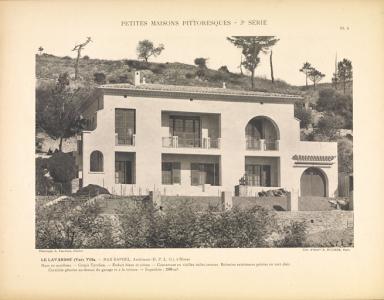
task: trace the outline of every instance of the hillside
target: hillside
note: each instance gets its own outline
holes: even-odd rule
[[[227,72],[208,69],[204,69],[204,75],[199,77],[196,74],[199,69],[197,66],[174,62],[159,63],[145,62],[134,60],[115,60],[89,59],[84,57],[80,60],[79,67],[80,78],[79,83],[83,85],[98,85],[94,81],[94,73],[103,73],[106,78],[106,83],[133,83],[133,72],[140,69],[147,83],[202,86],[217,87],[222,87],[222,82],[226,82],[227,88],[236,89],[249,90],[251,87],[249,76]],[[38,84],[57,79],[60,73],[67,72],[74,78],[74,71],[75,59],[68,57],[58,57],[47,53],[42,55],[36,55],[36,76]],[[254,90],[264,92],[272,92],[296,94],[301,94],[302,92],[299,87],[292,86],[277,79],[273,85],[270,80],[262,78],[255,78],[255,86]]]

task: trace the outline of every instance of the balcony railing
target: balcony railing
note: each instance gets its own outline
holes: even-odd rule
[[[189,139],[183,138],[176,136],[172,136],[170,137],[163,137],[162,139],[162,143],[163,147],[170,148],[192,148],[219,149],[220,147],[220,138],[211,138],[193,139]]]
[[[247,138],[246,141],[246,148],[247,150],[266,151],[274,151],[279,150],[279,141],[277,140],[268,140],[251,138]]]
[[[123,137],[119,137],[117,133],[115,135],[115,145],[122,145],[135,146],[135,134],[130,135]]]

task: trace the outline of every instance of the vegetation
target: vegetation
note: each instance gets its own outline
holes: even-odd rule
[[[316,110],[320,112],[324,112],[332,114],[339,116],[343,119],[343,124],[342,128],[352,129],[353,123],[353,108],[352,97],[349,95],[342,95],[337,92],[334,89],[329,88],[319,91],[319,98],[316,104]]]
[[[159,44],[158,48],[154,46],[153,42],[152,42],[148,40],[143,40],[139,42],[136,50],[139,59],[144,59],[146,63],[147,62],[148,62],[149,57],[153,56],[154,57],[155,57],[161,54],[161,53],[164,49],[164,45],[163,44]]]
[[[83,43],[76,45],[75,46],[72,50],[73,51],[77,51],[77,56],[75,66],[75,78],[73,79],[77,80],[79,75],[79,61],[81,56],[81,52],[85,47],[88,43],[92,41],[91,38],[92,37],[87,37],[87,40]]]
[[[36,209],[36,248],[40,249],[49,248],[62,248],[66,249],[79,248],[106,248],[113,245],[111,224],[104,217],[100,216],[101,209],[97,203],[90,203],[65,200],[50,206],[37,204]]]
[[[295,222],[282,226],[277,223],[273,212],[257,206],[247,210],[233,209],[229,211],[216,212],[209,209],[197,211],[191,203],[182,201],[169,207],[163,211],[157,209],[147,202],[143,201],[124,201],[118,212],[118,220],[114,222],[103,215],[102,210],[97,201],[73,200],[67,199],[54,204],[44,203],[36,203],[36,248],[43,248],[195,248],[228,248],[285,247],[301,247],[305,245],[306,235],[306,224]]]
[[[59,192],[70,193],[70,181],[76,177],[77,169],[74,158],[70,153],[57,152],[53,154],[50,158],[37,158],[35,167],[36,195],[43,195],[54,194],[58,192],[55,188],[58,184],[61,190]]]
[[[320,71],[312,67],[308,74],[308,78],[313,82],[313,86],[315,90],[316,88],[316,84],[321,81],[324,76],[325,78],[325,74],[321,73]]]
[[[245,68],[251,72],[251,84],[252,90],[254,87],[254,76],[255,70],[261,60],[259,56],[260,52],[266,53],[266,52],[270,51],[271,82],[274,83],[273,71],[272,60],[272,54],[271,47],[277,43],[278,39],[273,36],[233,36],[226,39],[237,47],[242,49],[242,54],[244,58],[241,63]]]
[[[349,60],[344,58],[343,60],[338,63],[337,74],[338,81],[341,81],[343,84],[343,92],[345,95],[346,91],[346,83],[352,80],[353,75],[352,70],[352,62]]]
[[[79,99],[85,97],[79,89],[74,89],[70,87],[70,81],[68,73],[64,73],[59,76],[59,78],[54,86],[42,87],[37,88],[36,93],[36,125],[39,129],[43,129],[51,137],[55,139],[60,139],[59,148],[60,152],[62,149],[62,144],[63,140],[72,136],[81,131],[84,125],[85,120],[82,119],[78,109]]]
[[[199,57],[200,58],[196,58],[194,61],[195,66],[196,65],[200,68],[207,68],[207,60],[208,60],[207,58]]]
[[[310,71],[311,73],[312,68],[311,64],[309,62],[305,62],[303,65],[303,66],[300,70],[301,73],[302,71],[305,75],[306,83],[306,88],[308,85],[308,78]]]
[[[303,128],[308,129],[308,127],[312,124],[313,120],[312,113],[310,109],[306,109],[306,108],[299,104],[300,105],[295,105],[294,115],[295,117],[296,118],[300,120],[300,128]]]

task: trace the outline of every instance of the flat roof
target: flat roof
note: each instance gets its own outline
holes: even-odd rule
[[[136,85],[124,83],[122,84],[107,84],[97,87],[102,90],[104,94],[111,95],[119,95],[168,98],[175,98],[210,99],[240,101],[258,101],[285,103],[293,103],[304,98],[299,95],[286,94],[267,92],[252,91],[213,87],[190,86],[174,85],[152,84],[148,83]]]

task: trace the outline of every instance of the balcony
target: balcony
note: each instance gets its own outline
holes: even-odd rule
[[[210,138],[209,137],[200,139],[190,139],[182,138],[178,136],[172,136],[170,137],[163,137],[162,140],[162,146],[166,148],[193,148],[214,149],[220,149],[221,138]]]
[[[119,137],[119,136],[116,132],[115,137],[115,144],[116,146],[120,145],[131,146],[135,146],[135,134],[122,136]]]
[[[247,138],[246,141],[246,148],[247,150],[264,151],[275,151],[279,150],[279,141],[277,140],[268,140],[252,138]]]

